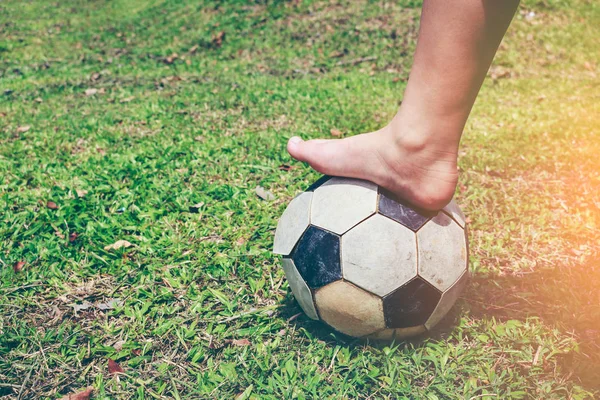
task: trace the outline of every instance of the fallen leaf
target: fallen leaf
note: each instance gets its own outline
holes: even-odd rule
[[[78,235],[76,232],[73,232],[69,234],[69,242],[72,243],[77,239]],[[63,237],[64,239],[64,236]]]
[[[221,47],[226,35],[224,31],[221,31],[212,36],[212,41],[213,45],[218,48]]]
[[[194,213],[199,213],[201,208],[204,206],[204,202],[201,202],[194,205],[190,206],[189,207],[189,212]]]
[[[141,350],[139,349],[132,349],[131,352],[134,356],[140,356],[141,354]]]
[[[490,79],[495,80],[505,78],[510,78],[512,74],[511,75],[511,71],[507,68],[500,66],[492,66],[489,70],[488,75],[492,78]]]
[[[118,363],[111,359],[109,359],[108,362],[108,370],[111,375],[121,373],[125,372],[124,371],[124,370]]]
[[[209,236],[205,236],[198,239],[202,242],[205,241],[212,243],[223,243],[224,241],[222,237],[218,235],[211,235]]]
[[[120,103],[126,103],[131,101],[135,99],[135,97],[133,96],[129,96],[131,97],[127,97],[120,100]]]
[[[339,58],[344,56],[344,52],[340,51],[334,51],[329,54],[330,59],[331,58]]]
[[[65,235],[58,231],[55,231],[55,235],[60,238],[63,239],[65,239]]]
[[[86,96],[90,96],[94,95],[98,93],[98,90],[95,88],[90,88],[85,90],[85,94]]]
[[[113,298],[115,299],[110,299],[104,303],[97,303],[96,306],[99,309],[104,311],[105,310],[113,309],[115,308],[123,305],[123,301],[122,300],[118,298]]]
[[[111,346],[117,351],[121,351],[123,347],[123,345],[127,342],[124,340],[120,340],[116,342]]]
[[[18,133],[24,133],[30,130],[30,126],[21,126],[16,129],[17,134]]]
[[[58,209],[59,208],[57,204],[55,202],[51,201],[47,201],[46,207],[49,209],[54,210]]]
[[[15,273],[16,273],[20,272],[23,268],[25,264],[25,262],[23,261],[18,261],[13,265],[13,269]]]
[[[270,201],[275,199],[275,195],[261,186],[256,186],[255,191],[256,195],[260,198],[267,201]]]
[[[246,243],[246,239],[243,237],[241,237],[236,240],[236,245],[240,246],[245,244]]]
[[[337,129],[331,129],[330,132],[331,135],[335,137],[338,137],[343,136],[343,132]]]
[[[93,81],[95,81],[99,79],[100,77],[100,73],[96,72],[94,73],[90,76],[90,80]]]
[[[132,246],[132,243],[131,243],[126,240],[119,240],[114,243],[110,245],[105,246],[104,249],[104,250],[108,251],[113,250],[117,250],[121,248],[127,248]]]
[[[281,164],[278,168],[279,170],[286,171],[286,172],[289,171],[295,167],[287,164]]]
[[[233,339],[231,342],[232,345],[237,346],[247,346],[251,345],[251,342],[247,339]]]
[[[194,54],[197,50],[200,47],[197,45],[195,45],[191,47],[188,51],[190,54]]]
[[[33,101],[36,101],[37,103],[41,103],[43,102],[42,98],[38,97]]]
[[[60,400],[89,400],[93,391],[93,387],[89,387],[84,390],[80,392],[67,395],[61,398]]]
[[[205,137],[200,135],[195,137],[194,136],[194,141],[201,142],[205,141]]]
[[[76,189],[77,196],[80,198],[84,197],[84,196],[89,193],[88,192],[87,190],[80,189]]]
[[[87,301],[85,301],[81,304],[73,304],[74,312],[77,313],[80,311],[89,309],[93,304]]]

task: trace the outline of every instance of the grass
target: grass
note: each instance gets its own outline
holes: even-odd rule
[[[419,2],[409,0],[397,2],[347,1],[203,1],[193,5],[171,0],[70,2],[8,1],[0,5],[0,398],[57,398],[93,386],[93,398],[251,398],[592,399],[600,392],[600,162],[600,101],[599,66],[600,8],[594,1],[530,0],[524,2],[501,48],[466,129],[460,157],[461,180],[455,196],[470,219],[473,282],[445,322],[428,338],[393,344],[366,343],[345,338],[300,314],[271,248],[276,220],[292,197],[318,175],[288,157],[284,144],[292,134],[319,138],[335,128],[349,135],[379,128],[394,114],[405,86],[418,29]],[[277,199],[265,202],[254,194],[256,185],[270,190]],[[109,374],[109,358],[123,367],[123,374]],[[104,248],[125,239],[130,247]]]

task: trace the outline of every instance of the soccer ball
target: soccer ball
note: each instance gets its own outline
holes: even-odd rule
[[[373,183],[362,180],[324,176],[293,199],[278,222],[274,243],[274,252],[283,256],[282,264],[293,294],[308,317],[324,322],[338,331],[350,336],[386,340],[401,339],[422,334],[438,323],[452,307],[468,281],[467,263],[468,253],[465,217],[454,200],[439,212],[419,211],[395,200],[392,195]]]

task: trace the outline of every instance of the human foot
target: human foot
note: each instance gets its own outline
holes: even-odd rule
[[[399,197],[418,207],[430,210],[442,209],[452,198],[458,180],[457,163],[457,146],[446,146],[442,149],[440,144],[434,141],[430,142],[423,136],[415,140],[395,129],[393,123],[380,130],[343,139],[324,140],[320,139],[305,141],[298,137],[291,138],[287,146],[288,152],[296,159],[307,163],[314,169],[323,174],[363,179],[371,181],[387,189]]]

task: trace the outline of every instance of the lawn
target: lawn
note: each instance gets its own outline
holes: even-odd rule
[[[431,335],[408,342],[372,343],[346,338],[303,315],[285,281],[279,258],[270,253],[277,220],[291,198],[319,175],[286,155],[285,144],[289,136],[326,137],[339,131],[347,136],[379,128],[391,118],[401,100],[415,46],[420,5],[418,1],[201,1],[194,5],[174,0],[19,1],[0,2],[0,399],[58,398],[93,386],[92,398],[195,398],[280,399],[287,398],[478,399],[591,399],[600,394],[600,7],[594,0],[525,0],[489,73],[464,134],[459,161],[461,176],[455,197],[469,218],[472,283],[448,317]],[[273,193],[274,199],[264,200],[255,194],[257,185]]]

